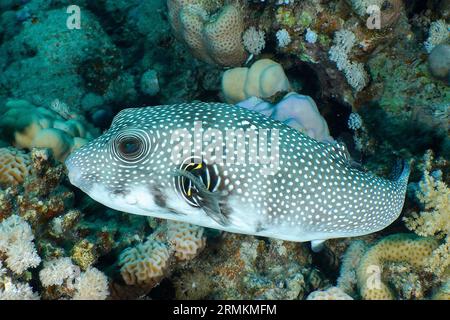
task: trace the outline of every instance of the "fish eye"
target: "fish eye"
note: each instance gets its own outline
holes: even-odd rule
[[[123,139],[118,143],[118,149],[121,154],[126,157],[134,157],[137,153],[138,155],[139,151],[142,147],[142,141],[141,141],[135,137],[127,137]]]
[[[115,137],[113,141],[111,150],[114,157],[122,162],[132,164],[140,161],[146,158],[150,151],[150,146],[151,142],[148,136],[144,131],[138,129],[134,129],[121,132]]]

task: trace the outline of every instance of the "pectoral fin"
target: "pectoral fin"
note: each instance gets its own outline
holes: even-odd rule
[[[217,184],[218,179],[212,175],[205,164],[203,163],[194,166],[188,166],[187,168],[175,170],[175,176],[177,189],[188,203],[193,206],[202,208],[209,217],[218,223],[224,226],[230,224],[226,216],[222,211],[219,204],[220,198],[220,193],[215,191],[210,191],[215,189]]]
[[[312,240],[311,243],[311,248],[313,252],[319,252],[323,249],[325,240]]]

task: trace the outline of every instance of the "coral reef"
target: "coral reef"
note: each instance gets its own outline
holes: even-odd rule
[[[0,253],[0,295],[1,299],[56,299],[62,298],[79,299],[105,299],[109,294],[107,277],[99,270],[90,266],[84,267],[85,271],[80,271],[84,265],[80,262],[80,266],[74,265],[71,259],[63,256],[65,250],[50,240],[47,233],[53,217],[61,216],[60,232],[65,234],[67,228],[73,229],[76,218],[81,214],[77,211],[69,211],[63,216],[64,211],[72,205],[73,194],[61,185],[64,177],[64,171],[62,165],[56,165],[47,149],[33,149],[30,156],[31,160],[30,174],[25,177],[23,184],[10,183],[10,187],[0,191]],[[39,275],[40,282],[43,288],[42,292],[35,292],[26,282],[30,280],[33,275],[27,270],[40,268]],[[75,244],[71,247],[76,248]]]
[[[207,246],[203,253],[189,264],[187,268],[174,270],[174,275],[182,270],[182,276],[175,278],[174,283],[178,298],[194,299],[198,297],[220,299],[241,299],[245,298],[258,299],[301,299],[310,291],[318,289],[312,286],[313,281],[308,281],[314,272],[311,267],[311,257],[303,246],[293,243],[270,239],[266,242],[255,238],[236,234],[228,234],[215,246]],[[321,279],[321,275],[316,276]]]
[[[67,27],[69,0],[9,0],[0,2],[0,300],[35,299],[289,299],[331,300],[344,299],[450,299],[449,261],[449,165],[450,153],[449,122],[450,98],[448,1],[356,0],[319,1],[311,0],[179,0],[75,1],[82,14],[80,30]],[[411,176],[401,220],[382,231],[369,236],[329,240],[321,253],[311,253],[309,245],[221,232],[187,224],[138,216],[105,208],[69,185],[63,162],[70,153],[109,127],[115,115],[125,108],[190,102],[195,100],[211,102],[223,101],[263,113],[302,131],[321,142],[345,144],[353,165],[387,175],[395,159],[413,159]]]

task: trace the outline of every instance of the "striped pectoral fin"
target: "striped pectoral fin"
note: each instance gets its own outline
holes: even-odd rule
[[[311,243],[311,248],[313,252],[320,252],[324,247],[324,242],[327,240],[312,240]]]
[[[219,180],[208,169],[208,167],[203,163],[194,165],[176,170],[175,174],[176,186],[178,191],[185,200],[192,206],[202,208],[207,215],[217,223],[224,226],[229,224],[228,218],[221,209],[220,202],[220,192],[214,191]]]

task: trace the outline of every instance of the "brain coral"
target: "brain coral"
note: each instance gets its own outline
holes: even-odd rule
[[[242,64],[246,59],[247,55],[241,38],[244,30],[244,22],[241,8],[236,4],[229,4],[221,6],[221,1],[193,0],[168,0],[169,18],[173,31],[177,39],[185,43],[195,57],[208,63],[223,66],[236,66]]]
[[[31,167],[31,160],[30,155],[26,153],[11,147],[5,148],[0,148],[0,185],[16,185],[22,183],[27,175],[30,173]]]
[[[362,298],[368,300],[390,300],[394,299],[394,294],[385,283],[382,282],[381,276],[384,264],[390,262],[407,262],[414,268],[424,269],[427,259],[438,246],[438,241],[432,238],[419,237],[413,234],[395,234],[386,237],[370,248],[368,250],[362,258],[359,266],[357,270],[357,275],[358,285]]]
[[[169,242],[174,250],[174,255],[180,260],[189,260],[194,258],[198,254],[200,250],[204,248],[206,239],[203,234],[205,230],[201,227],[180,222],[172,221],[168,221],[168,228],[167,237]]]
[[[34,147],[48,148],[52,150],[55,158],[61,161],[74,149],[82,145],[90,139],[96,134],[96,130],[92,127],[88,128],[82,119],[72,119],[66,120],[55,112],[45,108],[35,106],[24,100],[12,100],[6,101],[5,110],[0,116],[0,122],[1,134],[14,145],[20,148],[30,149]]]
[[[163,277],[164,273],[168,267],[170,255],[168,248],[165,244],[156,240],[150,239],[145,242],[134,247],[125,249],[119,256],[119,264],[121,267],[120,272],[126,284],[131,285],[148,285],[155,284]]]

